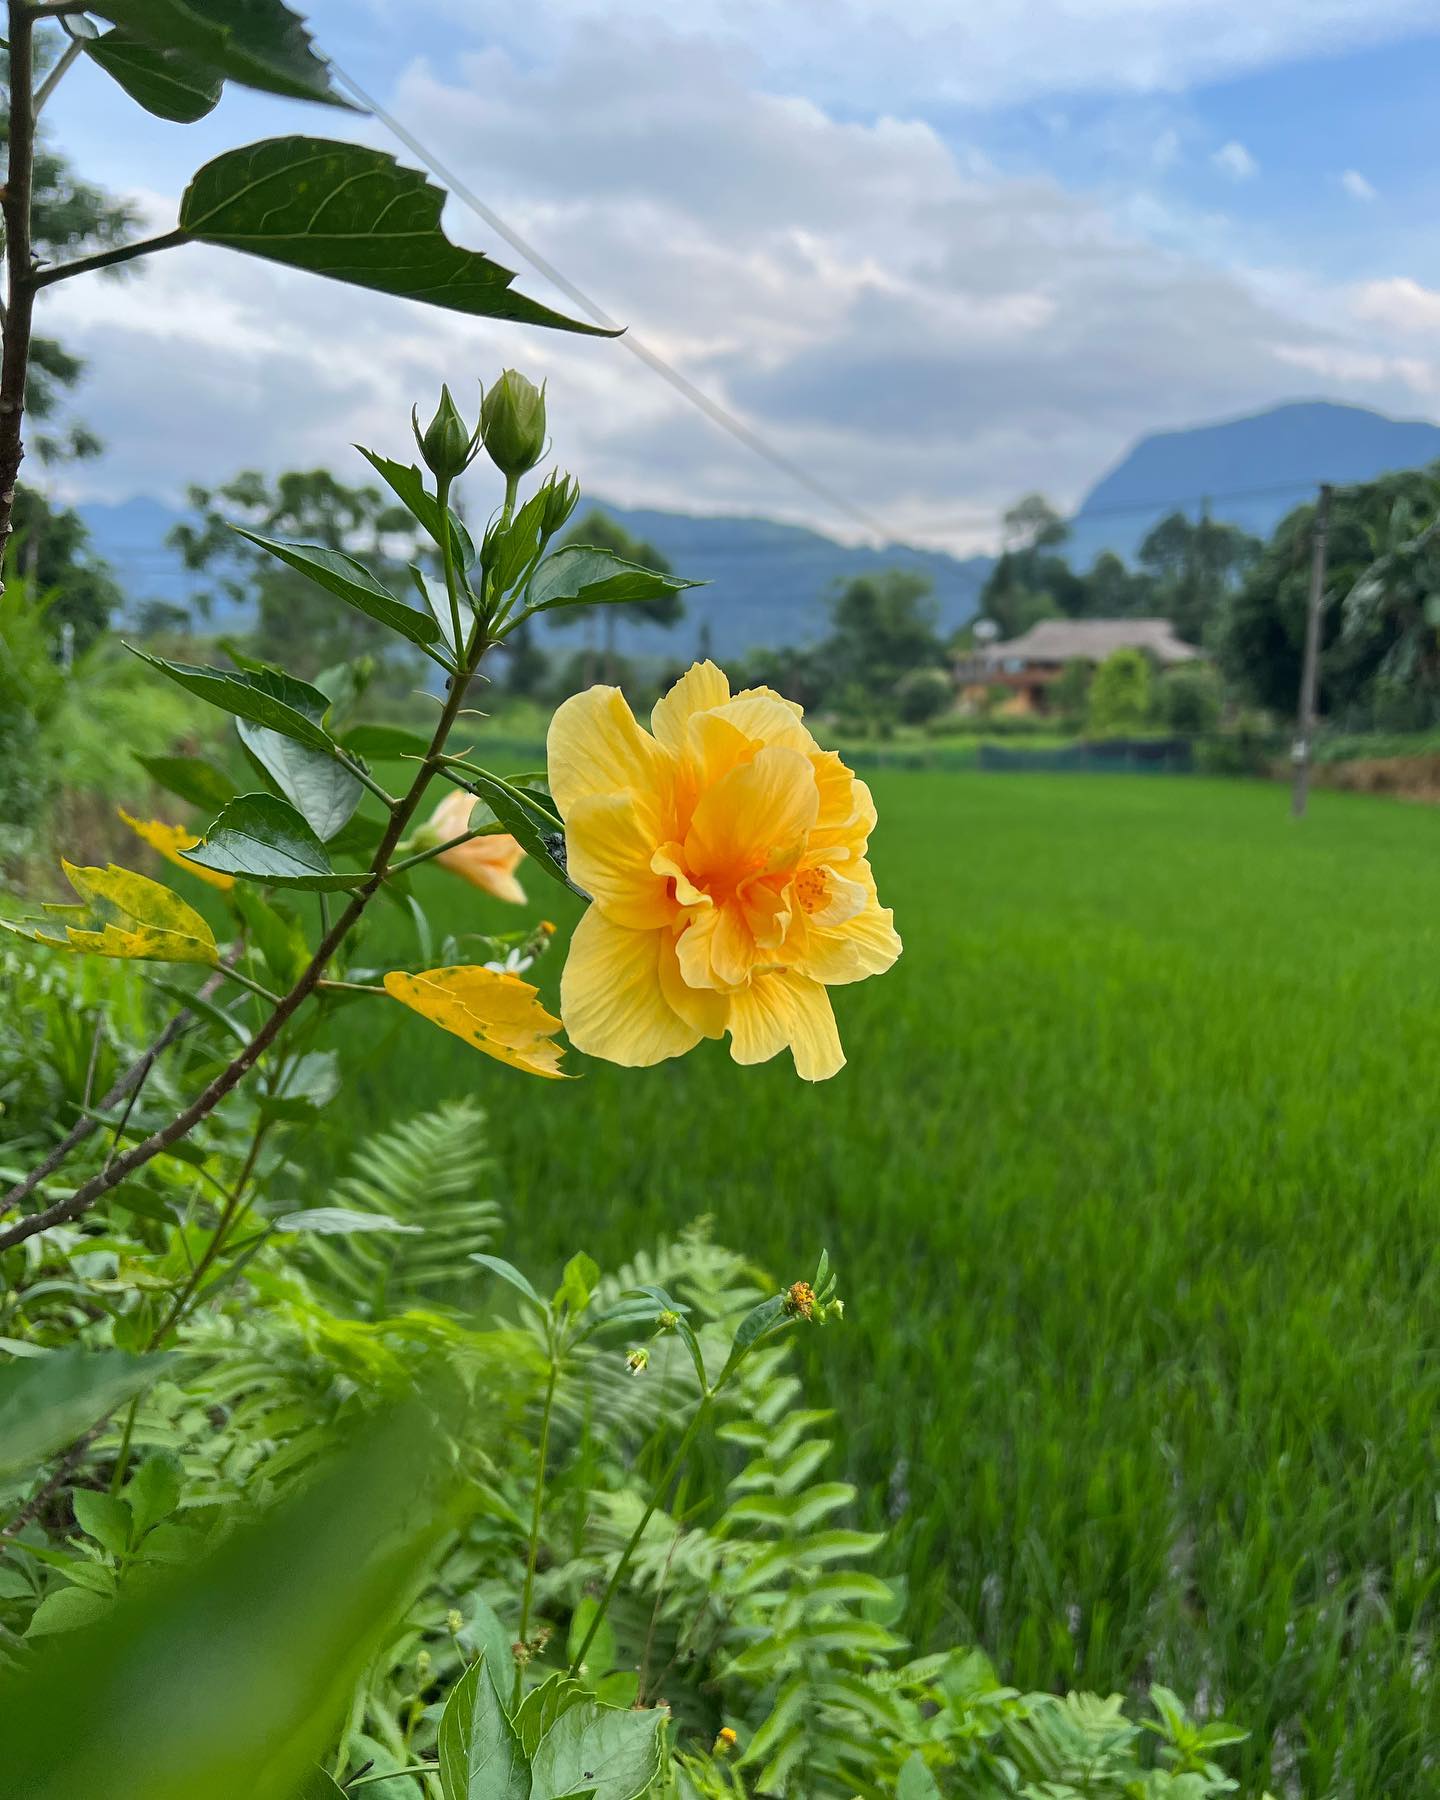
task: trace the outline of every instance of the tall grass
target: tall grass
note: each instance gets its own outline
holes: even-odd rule
[[[736,1070],[716,1045],[650,1073],[586,1065],[584,1080],[543,1095],[406,1015],[374,1016],[371,1058],[324,1156],[376,1115],[474,1091],[486,1098],[515,1241],[531,1260],[583,1246],[604,1259],[712,1212],[725,1239],[798,1274],[825,1243],[845,1276],[847,1326],[815,1346],[866,1517],[893,1526],[891,1565],[908,1580],[911,1633],[969,1635],[1021,1686],[1125,1688],[1158,1678],[1253,1727],[1246,1784],[1365,1800],[1436,1792],[1437,1431],[1440,1266],[1434,1250],[1440,1146],[1440,815],[1321,793],[1302,828],[1291,825],[1280,789],[1196,781],[881,775],[875,865],[907,946],[893,975],[836,995],[851,1066],[834,1083],[808,1090],[784,1066]],[[455,927],[485,903],[427,870],[427,899]],[[559,892],[532,873],[538,911],[571,917]],[[377,957],[400,944],[393,915],[372,940]]]

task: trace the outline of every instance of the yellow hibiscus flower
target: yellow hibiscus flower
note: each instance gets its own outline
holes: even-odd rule
[[[501,900],[516,904],[525,904],[526,895],[514,872],[525,853],[512,835],[493,834],[476,838],[436,856],[436,862]],[[441,801],[432,814],[428,826],[430,841],[440,843],[464,834],[476,802],[470,794],[455,789]]]
[[[551,791],[565,824],[569,872],[593,900],[574,934],[562,981],[561,1012],[571,1042],[587,1054],[629,1066],[649,1066],[729,1031],[733,1059],[745,1064],[767,1061],[788,1045],[800,1076],[820,1081],[845,1064],[827,988],[889,969],[902,949],[889,910],[880,907],[866,854],[876,816],[869,792],[834,753],[822,751],[802,722],[802,708],[765,688],[732,695],[724,673],[709,661],[693,666],[654,707],[650,733],[638,725],[618,688],[594,687],[565,701],[552,720],[547,748]]]

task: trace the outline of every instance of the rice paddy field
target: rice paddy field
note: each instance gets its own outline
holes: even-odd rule
[[[846,1324],[809,1340],[812,1388],[844,1421],[839,1439],[864,1519],[890,1528],[889,1569],[907,1582],[911,1638],[978,1642],[1017,1686],[1135,1688],[1157,1679],[1250,1727],[1243,1791],[1409,1800],[1440,1792],[1435,1626],[1440,1592],[1436,1218],[1440,1205],[1440,813],[1322,792],[1297,828],[1280,788],[1166,778],[879,774],[875,866],[907,948],[894,974],[836,995],[850,1065],[835,1082],[810,1090],[783,1065],[738,1070],[715,1045],[648,1073],[591,1065],[565,1089],[524,1081],[396,1010],[377,1027],[335,1144],[386,1116],[477,1089],[487,1102],[512,1257],[542,1269],[580,1246],[611,1263],[709,1213],[718,1236],[785,1278],[808,1272],[822,1243],[842,1271]],[[423,872],[434,916],[457,930],[499,911],[442,873]],[[533,872],[537,915],[574,919],[567,897]]]

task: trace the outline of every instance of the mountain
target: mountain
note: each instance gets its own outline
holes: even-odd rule
[[[1285,404],[1244,418],[1143,437],[1086,495],[1074,519],[1066,554],[1076,568],[1085,568],[1106,548],[1131,559],[1149,528],[1167,512],[1182,508],[1194,516],[1208,500],[1211,514],[1266,538],[1286,513],[1312,496],[1321,481],[1343,484],[1366,481],[1393,470],[1412,468],[1440,459],[1440,425],[1420,420],[1397,420],[1364,408],[1325,402]]]
[[[847,546],[808,528],[746,516],[699,516],[649,509],[629,509],[595,502],[635,536],[648,541],[670,561],[676,572],[710,584],[686,593],[686,617],[672,629],[620,619],[616,638],[622,652],[679,658],[694,655],[706,625],[714,654],[732,657],[753,647],[813,642],[826,633],[828,596],[837,583],[892,566],[917,569],[932,576],[943,629],[948,632],[973,616],[979,591],[991,564],[987,557],[961,558],[898,544],[877,548]],[[83,503],[76,507],[92,533],[95,550],[109,561],[127,594],[137,601],[149,598],[184,600],[198,584],[164,543],[166,532],[185,515],[150,497],[141,496],[119,504]],[[556,648],[581,645],[579,630],[556,628],[548,636]],[[233,618],[214,621],[220,627],[242,622]]]

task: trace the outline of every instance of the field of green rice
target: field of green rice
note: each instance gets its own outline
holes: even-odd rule
[[[571,1086],[530,1083],[393,1007],[366,1014],[366,1063],[330,1145],[388,1115],[475,1090],[487,1101],[511,1256],[544,1267],[579,1247],[612,1262],[708,1213],[719,1237],[786,1277],[807,1273],[823,1243],[840,1269],[847,1321],[810,1341],[813,1385],[841,1414],[843,1452],[866,1521],[892,1528],[889,1568],[908,1582],[910,1635],[981,1643],[1017,1686],[1128,1688],[1158,1679],[1251,1727],[1244,1792],[1409,1800],[1440,1791],[1435,1629],[1440,1588],[1436,1217],[1440,1152],[1440,814],[1322,792],[1298,829],[1278,788],[1154,777],[877,775],[876,871],[907,947],[894,974],[835,995],[850,1066],[828,1086],[804,1088],[782,1064],[741,1071],[714,1045],[648,1073],[590,1064]],[[449,928],[514,921],[440,871],[422,872],[426,901]],[[533,870],[534,913],[570,923],[576,906]],[[403,942],[388,911],[369,941],[376,961]],[[553,997],[559,952],[540,978]]]

